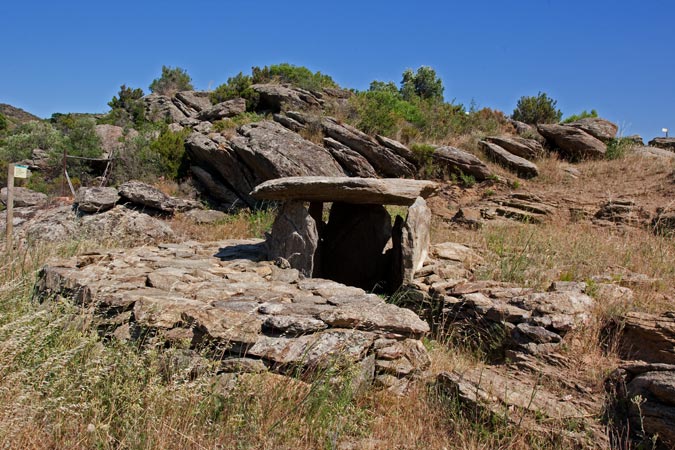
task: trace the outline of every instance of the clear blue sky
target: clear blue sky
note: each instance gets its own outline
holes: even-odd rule
[[[638,133],[647,139],[661,134],[661,127],[675,128],[675,1],[659,0],[395,1],[203,1],[68,1],[5,0],[0,6],[0,102],[15,105],[44,118],[55,112],[106,112],[107,103],[123,84],[144,89],[160,74],[162,65],[186,68],[197,89],[213,88],[240,71],[249,72],[251,67],[287,62],[330,74],[341,86],[365,89],[373,79],[399,82],[404,69],[432,65],[444,82],[446,100],[512,112],[519,97],[543,91],[556,99],[565,116],[592,108],[621,126],[624,134]]]

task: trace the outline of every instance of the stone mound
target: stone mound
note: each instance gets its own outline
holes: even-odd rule
[[[325,279],[306,279],[296,269],[283,269],[268,261],[264,242],[256,240],[203,243],[192,242],[87,254],[76,258],[54,261],[42,269],[37,287],[41,300],[64,296],[92,313],[95,324],[103,335],[136,341],[146,345],[188,345],[191,350],[208,349],[212,357],[222,361],[222,370],[251,371],[268,370],[283,374],[304,376],[333,364],[357,364],[367,379],[397,389],[424,371],[430,363],[426,350],[419,339],[429,331],[429,326],[412,311],[387,303],[378,296]]]

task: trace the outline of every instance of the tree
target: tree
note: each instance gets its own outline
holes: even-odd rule
[[[172,68],[167,66],[162,66],[162,77],[153,80],[149,87],[151,92],[167,96],[171,96],[180,91],[191,90],[193,89],[192,80],[185,70],[179,67]]]
[[[516,107],[512,115],[512,119],[530,124],[547,123],[559,123],[562,117],[562,111],[556,109],[557,101],[548,97],[546,93],[539,92],[537,96],[524,96],[519,99]]]
[[[400,97],[400,93],[397,87],[394,82],[385,82],[376,80],[371,82],[368,91],[371,92],[384,92]]]
[[[228,78],[227,82],[219,86],[212,92],[210,96],[212,103],[216,104],[222,102],[235,98],[244,98],[246,101],[248,111],[253,110],[257,105],[260,95],[251,88],[252,82],[252,78],[240,72],[240,73],[233,77]]]
[[[0,134],[7,130],[9,125],[8,126],[8,121],[4,115],[0,113]]]
[[[400,92],[404,99],[410,101],[416,96],[426,100],[443,101],[443,96],[444,88],[441,79],[437,77],[435,70],[428,66],[420,66],[415,73],[410,69],[405,70],[402,77]]]
[[[122,85],[117,96],[114,96],[108,104],[112,109],[107,118],[104,119],[100,122],[113,124],[121,126],[126,126],[131,122],[136,125],[139,125],[145,121],[145,107],[141,99],[144,95],[143,89],[137,88],[135,89]]]

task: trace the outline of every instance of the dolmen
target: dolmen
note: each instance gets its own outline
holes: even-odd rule
[[[369,291],[393,293],[403,284],[413,281],[414,273],[422,267],[429,248],[431,212],[424,200],[438,191],[439,185],[434,182],[421,180],[310,176],[281,178],[267,181],[257,186],[250,195],[257,200],[273,200],[282,202],[267,242],[269,255],[272,260],[298,270],[305,276],[332,280]],[[406,218],[397,215],[394,221],[384,205],[408,206]],[[332,203],[326,222],[324,220],[324,203]]]

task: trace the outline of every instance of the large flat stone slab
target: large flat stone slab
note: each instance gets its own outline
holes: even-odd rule
[[[433,181],[393,179],[358,178],[346,177],[323,177],[310,176],[306,177],[292,177],[269,180],[257,186],[251,193],[252,197],[259,200],[277,200],[281,201],[292,200],[315,202],[337,202],[363,204],[383,204],[408,206],[413,204],[417,197],[427,198],[431,196],[439,189],[439,185]]]

